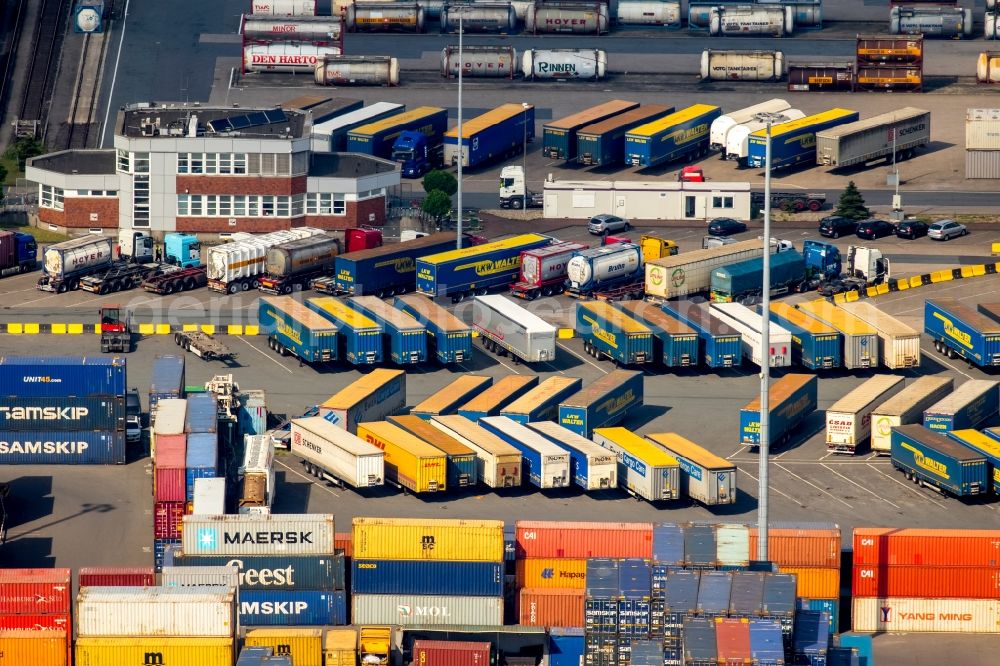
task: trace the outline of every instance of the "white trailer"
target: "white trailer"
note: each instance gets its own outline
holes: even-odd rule
[[[297,228],[253,236],[242,235],[240,239],[212,247],[208,250],[206,263],[209,289],[229,294],[259,288],[259,278],[265,271],[267,250],[275,246],[290,241],[326,234],[325,230],[309,227],[297,227]]]
[[[826,410],[826,440],[828,452],[854,454],[858,448],[871,434],[872,413],[890,398],[902,391],[904,384],[904,377],[892,375],[876,375],[836,402],[833,406]]]
[[[674,500],[680,498],[680,468],[677,459],[670,455],[662,448],[623,427],[595,428],[593,435],[594,442],[614,453],[618,461],[618,475],[619,485],[629,493],[648,501]]]
[[[478,333],[484,347],[501,356],[509,355],[516,361],[531,363],[555,360],[557,328],[503,295],[475,296],[473,307],[473,327]]]
[[[241,486],[238,513],[268,515],[274,500],[275,487],[273,463],[275,452],[275,445],[269,434],[262,435],[245,435],[244,440],[245,451],[243,463],[238,470]]]
[[[522,485],[522,456],[519,450],[467,418],[457,415],[436,415],[431,418],[431,424],[475,451],[477,456],[477,469],[479,478],[483,483],[492,488],[514,487]]]
[[[710,128],[710,148],[714,150],[724,149],[726,145],[726,137],[732,128],[754,120],[760,113],[780,113],[792,108],[790,104],[782,99],[776,98],[722,115],[712,121]]]
[[[570,472],[572,481],[585,490],[605,490],[617,487],[617,459],[611,452],[579,434],[568,429],[551,420],[527,423],[528,427],[570,452]]]
[[[873,411],[871,418],[871,447],[873,452],[879,455],[889,455],[891,450],[891,432],[894,427],[922,422],[923,412],[953,391],[954,383],[952,378],[937,376],[925,376],[919,378]]]
[[[920,332],[878,308],[873,303],[866,301],[855,301],[848,303],[841,303],[840,307],[875,329],[880,341],[880,360],[888,369],[902,369],[920,366]]]
[[[645,290],[648,300],[661,302],[665,300],[691,294],[709,291],[712,271],[719,267],[763,256],[762,242],[748,240],[722,246],[682,253],[649,261],[645,265]],[[778,249],[772,245],[772,250]]]
[[[308,473],[339,485],[345,483],[355,488],[363,488],[383,485],[385,477],[384,470],[384,452],[377,447],[338,427],[321,417],[300,418],[291,421],[291,452],[301,458]]]
[[[737,492],[737,468],[735,464],[718,456],[695,443],[675,433],[653,433],[645,437],[662,448],[678,460],[680,468],[681,493],[694,500],[710,506],[735,503]]]
[[[739,303],[711,303],[709,315],[742,334],[742,356],[761,367],[764,353],[762,349],[762,329],[764,321],[760,314]],[[770,368],[791,366],[792,335],[790,331],[770,321],[768,355]]]
[[[523,473],[527,475],[531,483],[542,489],[562,488],[570,485],[570,457],[568,452],[540,434],[505,416],[492,416],[479,419],[479,424],[486,430],[493,433],[519,450],[522,454],[523,466]]]

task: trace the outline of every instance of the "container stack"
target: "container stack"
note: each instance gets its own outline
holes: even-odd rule
[[[1000,109],[980,108],[967,109],[966,124],[966,159],[965,178],[970,179],[993,179],[1000,178]]]
[[[293,666],[291,655],[276,654],[274,648],[257,646],[245,646],[240,651],[239,656],[236,662],[236,666]]]
[[[153,567],[87,567],[79,569],[78,580],[79,587],[107,587],[124,586],[145,587],[155,585],[155,573]]]
[[[265,391],[260,389],[252,389],[239,392],[237,417],[240,438],[246,435],[263,435],[267,428],[267,420],[266,397]]]
[[[188,398],[184,429],[187,440],[185,464],[185,482],[186,500],[189,507],[194,500],[195,494],[195,480],[201,478],[215,478],[220,476],[218,429],[218,409],[216,397],[212,393],[193,394]]]
[[[152,371],[152,375],[148,397],[150,418],[151,424],[155,419],[159,399],[179,399],[184,397],[185,387],[185,356],[169,354],[171,355],[157,355],[154,360]]]
[[[924,55],[924,35],[916,35],[857,35],[856,48],[855,89],[859,91],[881,91],[885,92],[900,91],[921,92],[923,83]]]
[[[1000,539],[999,530],[952,530],[856,528],[854,532],[853,591],[853,629],[862,632],[923,632],[1000,633],[1000,608],[997,603],[997,590],[1000,579],[1000,556],[996,547]]]
[[[355,625],[423,625],[461,624],[499,626],[503,623],[504,550],[504,527],[502,521],[366,518],[354,518],[353,523],[352,546],[352,620]]]
[[[4,663],[38,666],[63,666],[72,663],[71,574],[69,569],[0,569],[0,656]]]
[[[164,551],[170,545],[179,543],[182,517],[186,514],[187,486],[186,470],[188,437],[185,431],[187,400],[175,398],[162,398],[157,401],[156,412],[152,426],[154,515],[154,535],[153,547],[155,568],[158,572],[163,564]]]

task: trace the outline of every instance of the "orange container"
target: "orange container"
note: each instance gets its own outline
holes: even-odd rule
[[[854,565],[907,565],[983,567],[1000,568],[1000,530],[911,529],[879,528],[855,528],[853,537]]]
[[[797,579],[797,597],[816,599],[837,599],[840,595],[840,573],[839,568],[795,567],[783,567],[779,568],[781,573],[795,574]]]
[[[516,550],[518,559],[533,558],[571,558],[575,559],[598,558],[652,558],[653,524],[646,523],[556,522],[552,521],[516,521]]]
[[[67,666],[68,652],[67,632],[59,630],[2,630],[0,634],[0,666]]]
[[[871,597],[962,598],[1000,599],[1000,569],[971,567],[915,566],[883,566],[861,565],[854,567],[852,587],[854,596]]]
[[[334,542],[335,550],[344,550],[344,556],[349,558],[353,556],[353,549],[352,532],[336,532]]]
[[[518,588],[573,589],[585,589],[586,581],[587,559],[569,559],[543,558],[539,559],[517,560],[516,565],[516,582]]]
[[[783,568],[787,566],[798,567],[816,567],[839,568],[841,556],[841,533],[839,528],[833,529],[779,528],[771,527],[769,531],[768,546],[768,559]],[[756,527],[751,527],[749,540],[751,559],[755,559],[759,541]]]
[[[582,628],[584,624],[585,594],[584,590],[526,588],[521,590],[519,594],[519,624],[530,626],[557,627],[577,627]]]

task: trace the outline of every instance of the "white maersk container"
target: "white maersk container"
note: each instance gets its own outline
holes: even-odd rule
[[[523,76],[527,79],[572,79],[591,80],[604,79],[607,67],[607,55],[605,51],[596,49],[528,49],[523,51],[521,60]]]
[[[710,8],[709,32],[710,36],[734,36],[739,35],[784,37],[792,34],[794,27],[794,12],[793,7],[756,4],[752,5],[727,5]]]
[[[601,490],[617,488],[617,458],[606,449],[553,421],[540,421],[527,423],[528,427],[570,451],[572,481],[587,490]]]
[[[748,240],[712,248],[692,251],[649,261],[645,265],[645,293],[650,300],[661,301],[686,295],[709,291],[712,271],[716,268],[763,256],[763,245],[760,241]]]
[[[880,342],[880,361],[889,369],[902,369],[920,366],[920,332],[881,310],[867,300],[840,304],[841,308],[876,329]]]
[[[952,392],[954,383],[952,378],[936,376],[925,376],[919,378],[873,411],[871,418],[871,450],[880,455],[889,455],[891,450],[891,431],[894,427],[922,422],[923,412]]]
[[[168,636],[203,637],[233,637],[236,626],[235,591],[227,587],[179,587],[82,587],[77,597],[76,613],[77,635],[81,637],[145,637]]]
[[[707,80],[752,81],[780,81],[784,75],[784,52],[759,50],[747,51],[705,49],[702,54],[700,68],[701,78]],[[712,123],[718,122],[718,118]]]
[[[343,482],[355,488],[381,486],[384,482],[384,451],[320,417],[292,419],[291,430],[291,452],[302,459],[308,472],[336,483]]]
[[[758,130],[766,128],[766,121],[752,120],[731,128],[726,135],[726,142],[724,148],[724,159],[744,162],[748,159],[749,136]],[[806,117],[806,113],[798,109],[787,109],[779,113],[783,119],[778,122],[788,122]]]
[[[196,478],[194,481],[193,514],[206,515],[221,515],[226,513],[225,506],[226,482],[225,478],[217,477],[213,478]]]
[[[726,144],[726,135],[735,127],[754,120],[757,115],[763,113],[782,113],[790,108],[790,104],[782,99],[775,98],[770,100],[725,114],[713,120],[710,126],[710,148],[717,150],[725,148]],[[705,54],[720,53],[728,53],[717,51],[704,51],[703,56],[703,65],[705,58]]]
[[[872,416],[875,410],[892,397],[899,393],[904,388],[904,377],[892,375],[876,375],[840,399],[826,411],[826,437],[827,449],[832,452],[854,454],[860,445],[871,433]]]
[[[677,28],[681,27],[681,4],[679,0],[619,0],[615,17],[617,25],[650,25]]]
[[[503,624],[503,597],[493,597],[418,595],[394,595],[354,594],[352,598],[352,608],[351,619],[353,623],[363,625],[464,625],[499,626]]]
[[[187,515],[183,517],[182,552],[186,555],[329,555],[334,554],[334,517],[329,514],[276,514],[264,516],[227,514],[212,516]]]
[[[570,457],[568,452],[540,434],[505,416],[492,416],[480,419],[479,423],[487,430],[493,432],[522,451],[522,459],[528,461],[526,472],[531,482],[539,488],[545,489],[566,487],[570,485]]]
[[[432,416],[431,424],[470,448],[476,452],[478,477],[486,486],[493,488],[516,487],[522,484],[522,456],[519,450],[465,417],[457,415]]]
[[[761,315],[739,303],[710,303],[710,315],[735,330],[741,333],[743,357],[762,367],[764,354],[762,350],[762,333],[763,319]],[[768,358],[770,368],[791,366],[792,332],[770,321]]]
[[[198,587],[211,586],[231,588],[238,591],[240,580],[240,567],[235,565],[228,565],[224,566],[164,566],[161,571],[161,586],[166,587]]]
[[[294,240],[325,234],[325,230],[309,227],[300,227],[292,229],[248,237],[242,236],[237,240],[208,248],[206,265],[209,289],[233,294],[238,290],[258,289],[259,284],[256,278],[264,272],[266,260],[267,250],[277,245]]]
[[[475,296],[473,307],[473,327],[478,333],[483,344],[492,351],[506,352],[516,359],[530,363],[555,360],[556,327],[546,322],[539,317],[502,295]]]
[[[1000,599],[885,598],[854,597],[852,611],[852,631],[865,633],[882,632],[916,632],[986,634],[1000,633]]]

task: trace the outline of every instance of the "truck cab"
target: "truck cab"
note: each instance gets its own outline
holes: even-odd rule
[[[838,279],[842,271],[842,258],[839,250],[835,245],[821,241],[807,239],[803,241],[802,253],[806,264],[806,284],[812,288],[817,288],[822,281]]]
[[[527,190],[524,169],[519,165],[514,166],[506,166],[501,169],[499,187],[500,208],[512,208],[517,209],[539,207],[543,206],[543,195],[539,193],[533,193]]]
[[[379,247],[383,246],[383,235],[381,231],[377,229],[361,228],[353,228],[345,231],[345,240],[344,244],[346,252],[352,252]]]
[[[406,130],[401,132],[392,147],[392,159],[401,164],[401,176],[409,178],[418,178],[430,170],[443,166],[443,150],[442,137],[437,137],[436,144],[433,138],[419,131]]]
[[[164,260],[169,264],[179,266],[183,268],[196,267],[201,265],[201,243],[195,235],[180,233],[167,233],[164,240],[165,252]]]
[[[126,259],[132,263],[147,263],[152,262],[154,258],[153,239],[148,233],[131,229],[120,229],[118,239],[118,247],[120,258]]]
[[[851,245],[848,249],[847,260],[847,272],[849,278],[864,281],[866,285],[875,285],[882,284],[891,276],[890,263],[883,255],[879,249]]]

